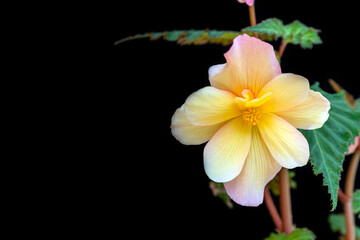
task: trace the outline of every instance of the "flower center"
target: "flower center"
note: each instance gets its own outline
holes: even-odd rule
[[[250,90],[248,89],[244,89],[241,93],[244,98],[246,102],[253,100],[255,96],[254,97],[254,93]]]
[[[254,93],[250,90],[248,89],[244,89],[241,93],[242,97],[237,97],[235,98],[235,102],[242,108],[244,107],[249,108],[253,108],[258,107],[262,105],[268,101],[272,96],[272,92],[269,92],[259,97],[260,96],[255,97]]]
[[[254,126],[258,124],[260,122],[261,114],[260,114],[258,109],[254,108],[248,108],[247,110],[243,112],[242,116],[244,121],[249,125]]]

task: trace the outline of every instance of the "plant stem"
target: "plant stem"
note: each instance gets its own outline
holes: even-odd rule
[[[348,92],[341,87],[335,80],[331,79],[328,80],[328,81],[331,86],[334,90],[334,91],[338,93],[339,92],[343,90],[345,91],[345,98],[349,104],[353,107],[354,107],[355,103],[354,97]]]
[[[283,40],[279,48],[278,55],[279,53],[279,58],[280,60],[284,52],[287,45],[287,42]]]
[[[283,224],[279,214],[274,203],[269,190],[266,186],[265,188],[264,196],[265,198],[265,202],[270,214],[275,225],[277,229],[281,232],[283,232]]]
[[[354,189],[354,185],[356,176],[357,169],[359,164],[360,154],[360,147],[358,146],[353,155],[350,163],[346,178],[345,187],[345,194],[347,198],[343,202],[344,211],[346,227],[346,240],[355,240],[355,222],[352,203],[352,197]]]
[[[291,204],[290,187],[288,173],[288,169],[284,168],[283,167],[279,173],[279,179],[280,199],[280,206],[281,216],[283,223],[283,232],[288,235],[292,232],[293,228],[292,215]]]
[[[255,26],[257,24],[255,10],[255,4],[254,2],[252,6],[249,6],[249,10],[250,24],[251,26]],[[254,35],[257,39],[258,37],[258,32],[257,34],[255,31]]]
[[[255,3],[251,6],[249,6],[249,12],[250,20],[250,24],[251,26],[255,26],[256,24],[256,20],[255,7]]]
[[[352,200],[351,200],[343,203],[344,213],[345,217],[346,231],[346,240],[355,240],[355,235],[354,220],[355,222],[352,206]]]
[[[352,157],[347,174],[346,178],[345,189],[345,193],[348,197],[352,197],[353,189],[354,191],[354,186],[356,175],[357,169],[359,164],[360,148],[360,144],[356,149]]]
[[[347,201],[351,201],[351,198],[348,198],[343,191],[339,188],[338,192],[338,196],[341,202],[344,203]]]

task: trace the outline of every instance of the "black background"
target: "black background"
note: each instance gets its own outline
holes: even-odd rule
[[[102,130],[107,133],[105,151],[114,152],[103,160],[101,171],[102,184],[100,193],[103,204],[98,210],[104,223],[106,233],[130,230],[134,235],[172,238],[177,237],[220,237],[224,239],[234,236],[238,239],[260,240],[265,238],[275,229],[264,203],[256,208],[237,206],[231,211],[218,199],[213,197],[208,185],[210,181],[203,170],[202,153],[205,144],[198,146],[184,146],[173,138],[170,131],[171,118],[176,109],[182,105],[189,94],[209,84],[207,71],[210,66],[225,62],[223,55],[229,48],[218,45],[190,46],[180,46],[163,40],[151,41],[144,39],[127,42],[115,47],[112,43],[122,38],[140,33],[180,29],[200,29],[239,30],[249,25],[248,7],[233,0],[214,1],[202,0],[184,0],[180,1],[133,1],[105,5],[91,13],[101,28],[99,38],[103,47],[100,60],[105,67],[101,87],[102,109],[109,124]],[[340,1],[282,1],[256,0],[257,22],[273,17],[283,20],[285,24],[297,19],[307,25],[321,30],[322,45],[315,45],[312,50],[304,50],[294,45],[288,45],[281,62],[282,71],[302,75],[312,83],[318,81],[323,89],[332,92],[327,80],[333,78],[352,94],[359,98],[358,56],[359,50],[357,35],[358,14],[355,7]],[[299,227],[309,227],[320,240],[335,240],[339,236],[331,233],[327,221],[331,208],[330,197],[327,192],[327,188],[322,186],[322,176],[314,176],[310,163],[304,167],[295,169],[298,186],[296,191],[292,191],[294,223]],[[335,212],[342,212],[340,202]],[[344,166],[345,172],[349,161],[347,157]],[[273,47],[278,48],[279,43],[275,42]]]

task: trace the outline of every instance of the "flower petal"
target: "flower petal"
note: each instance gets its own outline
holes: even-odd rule
[[[266,185],[279,171],[281,167],[274,159],[265,144],[259,133],[258,129],[254,126],[252,133],[252,140],[250,150],[244,166],[240,174],[232,181],[224,183],[224,186],[228,195],[237,203],[244,206],[258,206],[263,202],[264,194],[264,189]]]
[[[226,182],[231,180],[237,176],[240,172],[250,148],[251,136],[251,126],[248,125],[239,117],[229,121],[221,127],[206,145],[204,151],[204,163],[205,171],[210,179],[216,182]]]
[[[270,152],[276,161],[281,165],[286,168],[291,169],[299,166],[303,166],[307,164],[309,157],[309,146],[307,141],[303,135],[293,126],[283,119],[282,118],[270,113],[263,113],[260,122],[258,126],[260,133]]]
[[[220,89],[226,90],[231,92],[235,92],[231,90],[236,88],[235,84],[237,83],[234,80],[230,70],[227,63],[224,64],[220,64],[211,66],[208,71],[210,84],[214,87]]]
[[[321,128],[327,120],[329,116],[330,103],[321,93],[310,90],[310,91],[305,101],[301,104],[291,109],[284,111],[280,112],[276,112],[277,115],[283,118],[295,127],[297,128],[310,130],[313,129]]]
[[[191,124],[186,117],[184,109],[184,105],[180,106],[182,107],[176,110],[172,118],[171,126],[171,131],[174,137],[183,144],[188,145],[196,145],[204,143],[208,141],[216,132],[223,124],[219,124],[208,126],[196,126]]]
[[[292,108],[304,102],[308,95],[309,91],[309,83],[307,79],[301,76],[293,74],[288,73],[286,74],[282,74],[276,77],[262,88],[261,92],[259,94],[258,98],[260,98],[264,95],[272,92],[271,98],[265,103],[261,106],[266,112],[284,111]]]
[[[264,85],[282,72],[278,61],[276,58],[273,47],[271,45],[256,38],[244,34],[235,38],[232,46],[225,56],[227,62],[226,65],[218,65],[209,69],[210,81],[212,86],[231,91],[239,96],[241,96],[242,89],[250,89],[256,96]]]
[[[185,103],[185,111],[187,118],[193,125],[204,126],[214,125],[225,121],[235,117],[241,113],[237,105],[234,100],[237,96],[227,91],[218,89],[213,87],[205,87],[190,95],[187,99]]]

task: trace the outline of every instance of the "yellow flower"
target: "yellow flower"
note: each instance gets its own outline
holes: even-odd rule
[[[228,195],[237,203],[246,206],[257,206],[263,202],[264,187],[278,172],[283,167],[290,169],[307,164],[309,157],[309,148],[307,140],[296,128],[307,129],[313,129],[320,128],[328,118],[328,112],[330,108],[330,102],[318,92],[310,90],[308,80],[301,76],[288,73],[282,74],[272,46],[258,39],[245,34],[235,38],[232,46],[225,56],[227,63],[213,66],[209,68],[209,77],[211,86],[204,87],[190,95],[182,106],[175,113],[172,118],[171,130],[174,137],[182,143],[188,145],[201,144],[208,141],[204,150],[204,163],[205,171],[209,178],[216,182],[223,182]]]

